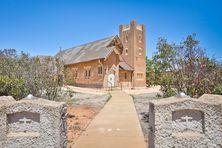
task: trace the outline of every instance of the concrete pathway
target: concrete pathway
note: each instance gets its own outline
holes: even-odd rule
[[[78,139],[74,144],[73,148],[147,148],[145,143],[143,134],[140,125],[134,105],[132,97],[123,92],[119,91],[111,92],[112,96],[111,99],[100,112],[92,121],[86,130]]]

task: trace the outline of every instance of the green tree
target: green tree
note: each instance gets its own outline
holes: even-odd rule
[[[199,42],[196,38],[196,34],[190,35],[183,41],[178,45],[172,43],[168,43],[166,39],[160,38],[157,44],[157,51],[152,58],[147,64],[151,64],[153,69],[151,70],[149,65],[146,67],[149,67],[147,71],[149,72],[154,70],[154,66],[157,72],[153,74],[157,75],[147,79],[149,80],[154,78],[153,83],[161,85],[162,90],[165,97],[168,97],[176,94],[177,93],[184,92],[188,95],[194,97],[198,97],[205,93],[210,93],[219,92],[221,83],[222,82],[221,77],[222,66],[218,61],[213,58],[210,58],[206,55],[204,50],[199,46]]]
[[[155,76],[158,75],[156,73],[155,66],[153,60],[148,60],[150,59],[146,58],[146,82],[148,86],[155,85],[156,84],[156,80]]]
[[[21,79],[14,78],[10,78],[7,76],[1,76],[0,74],[0,96],[8,96],[8,95],[12,96],[17,99],[20,98],[25,97],[27,95],[27,91],[25,87],[24,81]]]
[[[155,70],[155,74],[157,74],[155,77],[155,83],[159,84],[161,85],[161,89],[164,93],[162,94],[166,97],[175,94],[174,89],[173,91],[172,86],[174,82],[174,75],[172,75],[172,71],[175,69],[174,64],[175,57],[176,53],[174,49],[174,45],[169,44],[166,39],[162,38],[161,37],[158,41],[157,46],[157,52],[154,54],[153,59]]]
[[[29,55],[22,52],[19,54],[16,53],[16,50],[12,49],[3,49],[5,50],[0,50],[0,76],[4,76],[10,79],[15,80],[13,79],[20,80],[23,82],[26,89],[26,92],[24,92],[24,95],[14,95],[12,92],[7,95],[11,95],[19,99],[25,95],[29,93],[37,97],[41,97],[52,100],[57,99],[59,96],[61,89],[62,82],[61,81],[61,77],[63,74],[63,63],[53,57],[45,56],[30,57]],[[16,83],[18,81],[12,81],[12,84]]]

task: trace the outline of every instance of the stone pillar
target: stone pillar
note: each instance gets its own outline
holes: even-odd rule
[[[33,99],[25,99],[18,101],[11,101],[7,103],[1,103],[0,110],[0,144],[2,147],[13,148],[23,147],[27,147],[40,148],[38,147],[66,148],[67,144],[67,125],[66,121],[67,117],[67,107],[65,103],[61,102],[56,102],[43,99],[39,98]]]
[[[149,148],[162,147],[166,148],[179,147],[216,147],[222,147],[222,96],[218,96],[218,99],[215,99],[215,95],[209,95],[199,99],[175,97],[168,98],[157,100],[152,100],[149,105],[149,125],[150,129],[149,136]]]

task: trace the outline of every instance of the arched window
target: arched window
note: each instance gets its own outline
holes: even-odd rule
[[[142,55],[142,50],[143,49],[139,48],[139,55]]]
[[[98,73],[100,76],[103,72],[102,65],[99,65],[98,68]]]
[[[139,33],[138,38],[139,43],[142,43],[142,33]]]
[[[128,48],[125,48],[125,55],[128,55]]]
[[[84,67],[85,71],[85,79],[90,79],[91,75],[91,67]]]
[[[124,78],[127,79],[127,73],[125,71],[124,76]]]
[[[73,73],[74,79],[77,79],[78,75],[78,69],[76,67],[74,70],[73,68]]]
[[[128,33],[125,33],[125,42],[128,42],[129,37]]]

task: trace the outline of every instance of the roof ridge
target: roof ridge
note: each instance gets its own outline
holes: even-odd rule
[[[109,39],[110,37],[110,39],[115,37],[118,35],[115,35],[107,37],[97,40],[86,43],[75,46],[67,49],[63,50],[64,51],[75,48],[88,45],[88,44],[92,44],[96,42],[103,41],[101,40]]]
[[[118,36],[116,35],[114,36],[108,37],[98,40],[84,44],[80,45],[61,51],[61,55],[57,54],[60,59],[64,60],[66,64],[77,63],[94,59],[98,59],[104,58],[112,51],[113,47],[116,47],[116,45],[113,45],[112,48],[108,48],[109,44]]]

